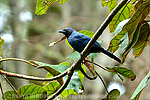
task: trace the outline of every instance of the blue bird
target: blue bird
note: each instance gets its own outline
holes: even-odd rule
[[[90,39],[92,39],[87,36],[83,34],[78,32],[75,30],[71,28],[65,28],[64,30],[60,30],[59,33],[63,33],[67,38],[69,43],[73,48],[74,49],[78,52],[81,53],[90,40]],[[121,60],[114,55],[108,51],[102,48],[98,42],[96,41],[94,45],[92,47],[90,51],[90,53],[97,53],[101,52],[112,58],[120,63],[121,63]]]

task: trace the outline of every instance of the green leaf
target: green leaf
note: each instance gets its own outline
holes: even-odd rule
[[[131,14],[132,4],[129,2],[127,2],[121,9],[114,17],[110,23],[109,26],[110,32],[114,32],[114,31],[119,23],[124,20],[129,18]]]
[[[59,0],[37,0],[36,9],[35,15],[36,14],[37,15],[41,15],[46,14],[46,12],[48,9],[50,5],[58,1]]]
[[[117,4],[116,0],[112,0],[106,1],[108,0],[102,0],[101,3],[102,6],[107,6],[109,8],[110,12],[115,8]]]
[[[68,62],[63,62],[58,65],[63,65],[70,66],[70,63]]]
[[[2,45],[4,44],[4,40],[0,37],[0,57],[1,55]]]
[[[121,48],[122,47],[122,45],[124,49],[126,47],[128,43],[128,36],[127,38],[128,34],[126,33],[122,34],[120,33],[123,28],[123,27],[129,20],[130,19],[125,19],[127,20],[124,20],[118,24],[118,25],[115,31],[114,32],[116,35],[110,42],[108,49],[108,51],[113,52],[113,53],[118,49],[120,44],[122,44]],[[123,51],[122,48],[121,51]],[[124,47],[125,44],[126,46]]]
[[[63,72],[69,68],[71,66],[66,65],[63,63],[64,64],[60,63],[59,65],[52,65],[41,62],[30,60],[30,62],[31,62],[38,65],[39,68],[43,68],[49,72],[52,73],[58,73],[55,75],[57,75]]]
[[[48,97],[49,97],[58,90],[61,86],[62,85],[58,83],[60,82],[56,82],[52,81],[53,82],[50,82],[42,87],[47,91],[47,93]]]
[[[57,75],[61,73],[53,68],[55,65],[51,67],[51,66],[52,65],[41,62],[30,60],[29,61],[29,62],[37,65],[39,69],[40,68],[43,68],[48,71],[48,72],[52,74],[52,76],[56,76]],[[57,66],[57,65],[56,64],[56,66]]]
[[[2,48],[3,43],[4,45],[4,40],[0,37],[0,61],[2,59],[1,54]],[[1,67],[2,62],[0,62],[0,70],[2,66]]]
[[[133,94],[131,98],[129,99],[132,100],[138,100],[140,95],[144,88],[145,88],[149,85],[148,84],[150,77],[150,70],[149,72],[141,82],[136,89]]]
[[[82,30],[77,32],[84,34],[89,37],[92,38],[95,33],[90,31],[84,30]]]
[[[79,59],[80,55],[81,54],[76,51],[74,52],[67,57],[67,59],[72,59],[74,62]]]
[[[77,95],[79,94],[77,93],[72,89],[67,89],[69,90],[65,90],[61,93],[60,98],[61,96],[62,100],[66,100],[67,96],[72,95],[70,94]]]
[[[80,70],[76,70],[73,74],[73,75],[66,89],[64,90],[72,89],[76,92],[78,93],[82,93],[84,90],[83,84],[79,77],[78,71]],[[63,76],[64,82],[67,78],[67,77],[66,75],[64,78]]]
[[[124,41],[121,43],[120,50],[120,54],[122,54],[127,47],[128,45],[129,39],[128,38],[128,34],[126,33],[122,39]]]
[[[83,84],[84,78],[84,76],[80,70],[78,70],[78,76],[82,84]],[[86,70],[84,66],[84,64],[81,65],[81,66],[84,71],[86,72]]]
[[[18,100],[18,98],[24,100],[32,100],[30,99],[39,100],[44,100],[48,97],[47,96],[45,89],[44,89],[40,86],[32,84],[28,84],[30,85],[25,85],[19,88],[16,95],[16,92],[12,91],[8,91],[4,93],[4,97],[8,100]]]
[[[124,62],[127,55],[132,48],[136,43],[139,37],[140,30],[139,32],[140,28],[140,26],[138,26],[134,34],[133,38],[131,42],[127,47],[122,55],[123,57],[122,62]]]
[[[33,84],[28,84],[30,85],[26,85],[18,89],[18,94],[20,94],[22,96],[27,96],[23,98],[27,100],[31,100],[29,99],[34,98],[34,100],[38,100],[43,99],[47,97],[46,94],[47,96],[45,89],[44,89],[40,86]]]
[[[114,34],[118,34],[120,32],[122,32],[120,31],[124,28],[122,27],[131,19],[126,19],[122,21],[117,25],[117,26],[114,32]]]
[[[136,30],[139,23],[142,23],[149,12],[149,7],[150,1],[148,0],[146,2],[142,3],[133,15],[134,16],[131,16],[130,20],[124,25],[122,29],[111,41],[109,47],[109,51],[112,52],[110,51],[115,52],[119,47],[119,43],[120,45],[122,41],[121,40],[123,36],[127,33],[128,33],[129,41],[129,42],[132,41],[132,38]]]
[[[48,72],[46,76],[46,78],[50,78],[55,76],[54,75]],[[64,83],[62,78],[61,78],[57,80],[61,85]],[[41,84],[45,85],[49,83],[49,82],[50,81],[46,81]],[[51,82],[55,82],[57,81],[53,81]]]
[[[68,0],[60,0],[58,3],[62,4],[66,2]]]
[[[30,62],[35,64],[39,66],[39,68],[43,68],[49,72],[47,75],[47,78],[53,77],[59,75],[61,73],[62,73],[70,67],[70,64],[67,62],[60,63],[59,65],[52,65],[41,62],[30,60]],[[63,78],[61,78],[57,80],[61,85],[64,83],[63,80]]]
[[[65,89],[61,94],[60,97],[62,97],[63,100],[65,100],[67,96],[68,96],[72,94],[76,95],[80,93],[83,93],[84,91],[83,83],[84,77],[84,76],[80,70],[75,70],[75,72],[74,72],[70,81],[68,85]],[[67,78],[67,77],[66,75],[63,79],[64,79],[65,82]],[[81,67],[85,70],[84,66],[82,64]]]
[[[150,34],[150,28],[148,23],[143,23],[145,24],[142,24],[140,28],[140,32],[138,40],[133,48],[134,48],[134,56],[136,57],[140,56],[143,51],[143,50],[147,44]]]
[[[110,91],[106,97],[101,100],[117,100],[120,95],[120,91],[118,89],[114,89]]]
[[[122,67],[114,67],[112,68],[106,67],[109,71],[114,73],[119,74],[131,80],[132,82],[136,77],[136,75],[134,74],[132,70]]]
[[[148,0],[147,1],[140,5],[140,6],[134,14],[130,19],[128,22],[128,24],[127,22],[125,26],[124,26],[122,31],[127,31],[128,32],[129,40],[133,38],[132,37],[134,33],[135,32],[137,27],[139,23],[143,22],[146,17],[147,16],[149,12],[149,9],[150,1]]]
[[[131,10],[133,7],[132,8],[132,3],[131,2],[127,2],[120,10],[114,17],[110,23],[109,26],[110,32],[114,32],[118,24],[122,21],[129,18],[132,13]],[[107,6],[109,8],[110,12],[115,8],[117,4],[116,0],[102,0],[102,6]]]
[[[18,96],[15,91],[8,91],[4,93],[4,98],[7,100],[18,100]]]
[[[50,77],[55,76],[61,73],[62,73],[70,67],[70,64],[67,62],[60,63],[59,65],[52,65],[36,61],[30,61],[30,62],[35,64],[39,66],[39,68],[43,68],[47,70],[49,73],[48,75],[47,73],[47,77]],[[84,76],[82,74],[79,70],[75,70],[75,72],[74,72],[70,82],[69,83],[66,89],[64,90],[72,89],[76,92],[78,93],[82,93],[84,89],[83,84],[83,80]],[[59,79],[58,78],[58,82],[62,85],[63,81],[66,81],[67,76],[64,77]]]
[[[49,6],[58,1],[60,1],[58,3],[62,4],[66,2],[68,0],[37,0],[36,9],[35,15],[36,14],[37,15],[41,15],[46,14],[47,9],[48,11]]]
[[[2,62],[0,62],[0,70],[2,67]],[[0,60],[2,60],[2,57],[0,57]]]

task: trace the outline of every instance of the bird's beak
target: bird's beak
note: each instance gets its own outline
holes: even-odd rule
[[[60,30],[57,32],[61,33],[65,33],[65,31],[64,30]]]

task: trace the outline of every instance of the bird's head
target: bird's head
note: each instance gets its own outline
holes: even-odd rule
[[[73,31],[76,31],[74,29],[70,28],[66,28],[64,29],[59,31],[59,33],[63,33],[67,38],[71,35]]]

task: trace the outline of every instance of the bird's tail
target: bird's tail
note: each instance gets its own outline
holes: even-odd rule
[[[120,64],[121,62],[121,60],[110,52],[102,48],[101,51],[103,53],[115,60],[119,62]]]

